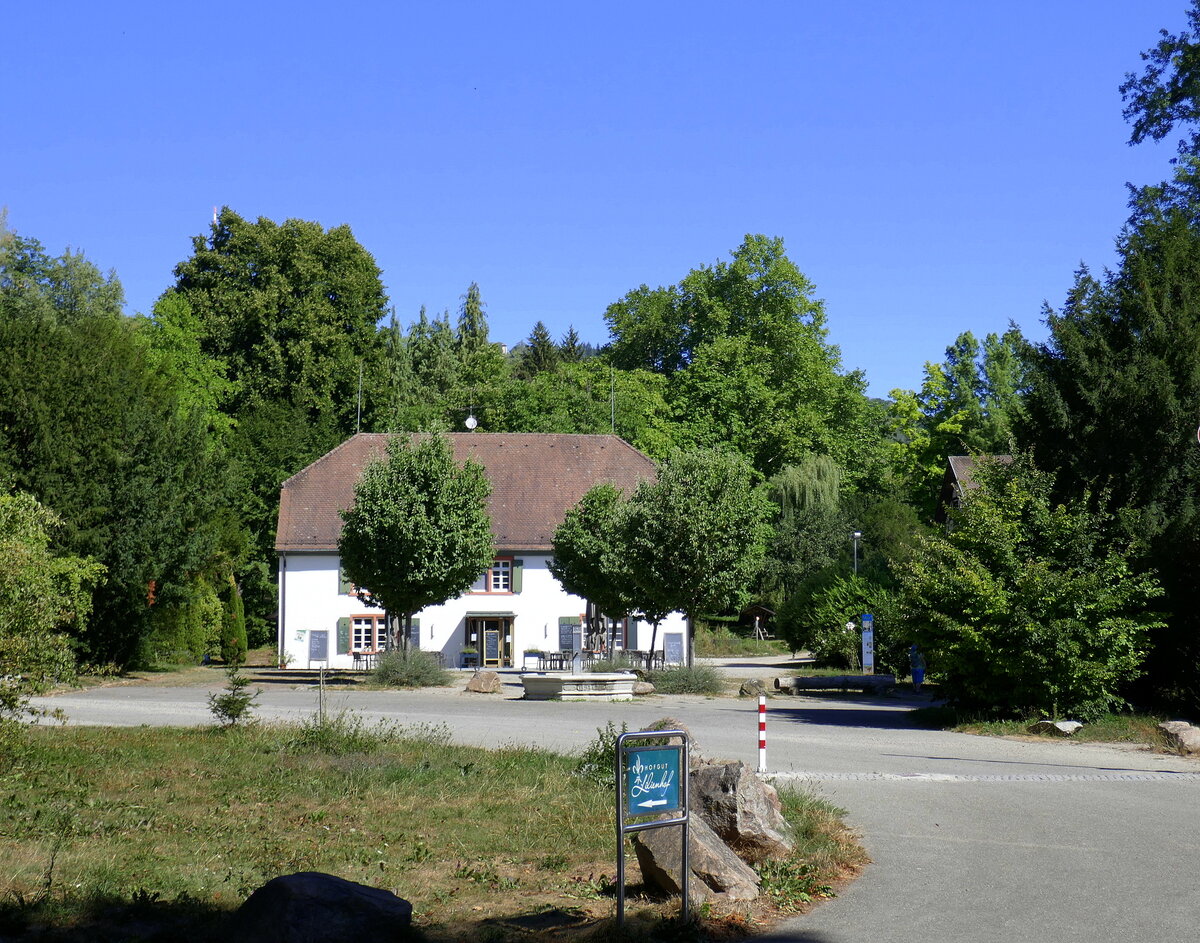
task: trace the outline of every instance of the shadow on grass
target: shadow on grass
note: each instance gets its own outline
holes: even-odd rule
[[[97,943],[165,943],[186,940],[190,943],[210,943],[222,939],[230,914],[223,908],[183,895],[173,900],[163,900],[156,894],[138,891],[129,899],[113,895],[97,894],[82,900],[62,897],[57,894],[32,900],[12,899],[0,902],[0,939],[17,943],[58,943],[68,941],[85,941]]]

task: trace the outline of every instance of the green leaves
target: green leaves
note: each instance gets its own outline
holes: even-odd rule
[[[984,463],[975,473],[982,487],[968,495],[962,509],[952,515],[953,529],[944,536],[927,536],[900,570],[903,603],[910,630],[928,656],[948,698],[962,708],[1013,713],[1036,711],[1086,718],[1122,705],[1121,688],[1138,675],[1149,631],[1162,626],[1148,606],[1161,592],[1152,575],[1133,573],[1121,551],[1105,541],[1105,518],[1087,509],[1086,502],[1055,503],[1052,478],[1035,467],[1027,455],[1017,455],[1012,464]]]
[[[343,570],[368,605],[380,606],[393,615],[410,614],[460,594],[492,563],[494,551],[487,501],[490,488],[481,465],[469,461],[460,467],[452,458],[449,444],[439,436],[424,436],[413,441],[398,435],[389,441],[387,458],[367,465],[356,487],[354,504],[342,514],[345,523],[339,542]]]

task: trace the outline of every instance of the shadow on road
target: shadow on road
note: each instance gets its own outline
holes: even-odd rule
[[[786,701],[781,704],[779,699],[772,700],[768,709],[770,719],[775,722],[784,721],[824,726],[852,727],[882,729],[913,729],[919,726],[911,716],[915,707],[899,704],[894,700],[876,700],[856,698],[856,703],[848,704],[844,700],[832,704],[827,700],[819,704],[792,704]]]

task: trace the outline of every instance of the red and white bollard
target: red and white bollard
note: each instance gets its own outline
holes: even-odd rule
[[[758,773],[764,773],[767,771],[766,762],[766,694],[759,694],[758,714],[759,722],[759,746]]]

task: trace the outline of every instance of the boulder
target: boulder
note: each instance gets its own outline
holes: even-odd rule
[[[410,929],[412,910],[410,903],[389,892],[318,872],[302,872],[275,878],[258,888],[232,916],[227,933],[223,935],[225,943],[338,943],[349,940],[395,941],[411,939]]]
[[[754,900],[759,891],[758,875],[734,853],[698,815],[691,815],[689,821],[689,897],[691,902]],[[633,832],[632,840],[644,881],[648,886],[670,894],[681,894],[680,874],[682,870],[680,825]]]
[[[689,783],[691,811],[702,818],[725,843],[744,860],[751,863],[787,856],[794,848],[794,835],[782,814],[780,801],[776,790],[740,761],[702,763],[692,770]]]
[[[642,695],[651,695],[655,693],[655,687],[652,683],[640,680],[633,683],[633,693],[635,696]]]
[[[1183,754],[1200,754],[1200,729],[1184,721],[1166,721],[1158,725],[1167,747]]]
[[[742,683],[739,689],[740,696],[749,696],[756,697],[769,693],[766,684],[762,679],[748,679]]]
[[[1073,736],[1084,725],[1076,721],[1058,721],[1042,720],[1032,724],[1026,728],[1028,732],[1036,734],[1047,734],[1052,736],[1065,737]]]
[[[469,692],[488,694],[498,693],[502,687],[501,677],[497,672],[489,670],[476,670],[468,682],[465,690]]]

